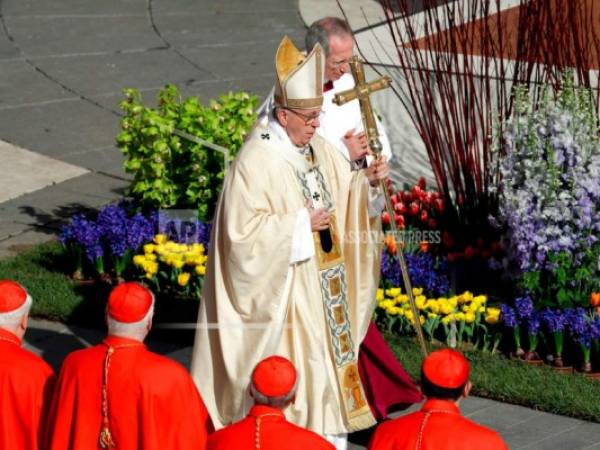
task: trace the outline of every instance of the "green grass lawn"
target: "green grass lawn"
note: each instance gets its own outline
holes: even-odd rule
[[[76,283],[69,278],[69,262],[64,254],[61,246],[57,243],[47,243],[35,247],[13,258],[0,260],[0,278],[6,278],[15,280],[24,285],[34,300],[31,313],[32,316],[65,322],[79,322],[83,324],[89,323],[91,319],[90,315],[101,306],[101,297],[107,294],[109,287],[105,289],[101,287]]]
[[[472,366],[472,378],[475,395],[526,406],[550,412],[600,422],[600,381],[589,380],[577,375],[565,375],[559,374],[546,367],[533,367],[520,362],[512,361],[502,356],[475,351],[467,353]],[[111,287],[105,283],[82,284],[72,281],[69,277],[70,265],[58,243],[51,243],[38,246],[14,258],[0,261],[0,279],[7,278],[20,282],[27,288],[34,300],[32,316],[95,327],[102,327],[106,299]],[[414,338],[385,335],[392,349],[412,377],[418,379],[422,359]],[[169,300],[161,302],[157,300],[156,321],[189,321],[196,316],[196,302]]]
[[[475,351],[465,353],[471,364],[471,380],[473,384],[473,394],[479,396],[559,414],[600,422],[600,380],[589,380],[580,375],[560,374],[545,366],[530,366],[523,362],[510,360],[501,355]],[[385,336],[393,351],[408,372],[414,379],[418,379],[420,373],[421,355],[415,338],[387,335]]]

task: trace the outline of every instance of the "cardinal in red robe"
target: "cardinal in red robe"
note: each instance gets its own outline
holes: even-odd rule
[[[0,280],[0,426],[0,449],[21,450],[36,450],[41,447],[46,408],[51,397],[54,380],[54,374],[49,365],[36,355],[22,348],[21,343],[27,327],[28,314],[33,301],[23,287],[17,283],[9,280]]]
[[[422,388],[426,400],[420,411],[380,424],[369,445],[369,450],[484,450],[508,450],[507,446],[497,433],[462,416],[459,407],[460,399],[468,396],[471,386],[469,379],[469,364],[462,354],[449,348],[433,352],[423,361],[421,373]]]
[[[297,373],[293,364],[285,358],[280,356],[271,356],[258,363],[252,374],[250,388],[250,394],[254,400],[254,404],[246,418],[216,432],[209,437],[207,450],[279,450],[283,448],[287,450],[335,450],[334,446],[321,436],[309,430],[297,426],[286,420],[284,410],[287,406],[293,402],[297,383]]]
[[[101,344],[71,353],[65,360],[61,369],[50,411],[51,420],[48,427],[47,450],[82,450],[105,449],[132,450],[200,450],[205,448],[208,433],[213,430],[208,413],[192,379],[184,368],[174,361],[149,351],[142,342],[151,328],[154,300],[151,291],[136,283],[123,283],[114,289],[109,296],[107,311],[108,336]]]

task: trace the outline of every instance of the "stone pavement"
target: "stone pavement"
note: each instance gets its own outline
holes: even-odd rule
[[[273,53],[281,37],[286,33],[298,44],[303,42],[304,21],[337,11],[333,0],[53,0],[0,0],[0,153],[4,164],[0,165],[0,258],[12,255],[29,245],[53,239],[59,226],[75,212],[98,207],[123,195],[129,179],[122,169],[122,157],[114,143],[119,121],[118,103],[122,98],[121,90],[126,87],[138,88],[149,102],[166,82],[177,84],[184,95],[196,95],[205,101],[231,89],[245,89],[264,97],[273,83]],[[464,403],[463,410],[474,419],[497,429],[513,448],[541,449],[600,450],[600,425],[542,413],[473,397]],[[101,334],[98,330],[77,328],[41,321],[32,321],[26,343],[40,353],[57,368],[67,352],[99,341]],[[190,339],[182,343],[157,335],[149,341],[150,347],[187,365],[191,354]],[[359,28],[364,14],[372,25],[382,16],[374,0],[342,0],[349,10],[354,28]],[[398,148],[415,149],[419,141],[405,131]],[[407,118],[397,118],[397,108],[391,112],[395,127],[402,131]],[[424,166],[424,159],[417,156],[406,165]],[[369,36],[366,28],[358,36]]]
[[[461,404],[461,409],[465,415],[480,423],[491,427],[500,433],[512,449],[543,450],[600,450],[600,425],[570,418],[549,414],[518,406],[510,405],[471,396]],[[31,320],[26,336],[26,347],[42,356],[57,370],[68,352],[101,342],[104,332],[95,329],[75,327],[48,321]],[[192,335],[189,330],[184,331],[166,330],[154,330],[147,342],[148,347],[152,350],[168,356],[189,368],[192,349]],[[356,436],[351,437],[350,450],[364,449],[364,436]]]

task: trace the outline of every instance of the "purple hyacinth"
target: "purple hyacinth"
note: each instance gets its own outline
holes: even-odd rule
[[[101,230],[105,241],[110,249],[112,254],[116,256],[122,256],[127,249],[127,215],[124,209],[117,205],[112,205],[112,204],[103,208],[98,215],[97,223]]]
[[[75,242],[81,246],[84,250],[88,259],[92,262],[104,255],[104,250],[101,241],[102,234],[100,229],[97,224],[88,220],[82,215],[77,215],[73,217],[71,225],[72,235]]]
[[[564,310],[564,314],[566,325],[569,330],[574,336],[578,336],[584,333],[588,327],[586,317],[585,310],[580,307],[578,308],[569,308]]]
[[[127,224],[126,242],[129,249],[135,251],[143,244],[152,240],[154,236],[154,230],[150,221],[143,216],[144,215],[138,212],[128,219]]]
[[[549,308],[545,308],[541,313],[542,321],[549,331],[553,333],[556,332],[562,332],[565,327],[565,318],[561,311],[559,310],[554,311]]]
[[[528,334],[533,335],[538,335],[541,324],[541,314],[536,311],[532,311],[527,318],[527,326]]]
[[[591,326],[586,322],[584,322],[584,328],[577,335],[576,339],[583,347],[587,348],[591,348],[593,336]]]
[[[523,296],[525,297],[520,297],[515,299],[515,309],[518,315],[521,320],[528,318],[534,310],[533,303],[532,299],[528,296]]]
[[[598,317],[591,323],[590,327],[590,331],[592,339],[599,341],[600,341],[600,317]]]
[[[62,227],[59,236],[59,240],[61,244],[61,245],[65,246],[69,244],[74,238],[73,230],[71,224],[67,224]]]
[[[519,324],[518,318],[515,310],[511,307],[505,304],[501,304],[500,307],[502,320],[505,325],[510,328],[516,328]]]
[[[428,253],[424,253],[414,254],[406,253],[405,258],[407,263],[409,275],[413,286],[418,287],[422,287],[427,295],[439,296],[447,294],[450,288],[450,284],[448,276],[448,268],[446,260],[442,258],[439,259]],[[402,286],[402,279],[398,262],[396,258],[384,250],[382,254],[381,265],[381,272],[382,278],[386,280],[393,286]]]

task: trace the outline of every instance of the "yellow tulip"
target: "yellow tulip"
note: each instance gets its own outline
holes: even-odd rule
[[[376,296],[376,300],[380,302],[381,301],[383,301],[384,297],[384,293],[383,289],[377,289]]]
[[[384,309],[386,309],[395,306],[395,304],[393,300],[387,299],[379,303],[379,306]]]
[[[179,275],[177,280],[179,285],[181,286],[185,286],[188,284],[190,277],[190,273],[186,272],[184,272]]]
[[[386,296],[394,298],[401,294],[401,289],[396,287],[396,288],[385,289],[385,294]]]
[[[465,315],[465,322],[468,323],[472,323],[474,322],[476,318],[475,314],[471,312],[467,312]]]
[[[393,306],[386,308],[386,312],[391,315],[398,315],[400,308],[394,307],[396,306]]]
[[[433,299],[429,299],[426,303],[425,305],[425,309],[427,309],[431,312],[436,314],[440,312],[440,308],[438,303],[437,301]]]
[[[199,243],[194,243],[193,245],[192,243],[191,251],[196,254],[203,254],[205,251],[204,245]]]
[[[146,257],[143,255],[135,255],[133,258],[133,263],[137,266],[142,266],[146,260]]]
[[[401,304],[405,304],[405,303],[409,302],[409,298],[408,295],[404,294],[402,294],[396,297],[396,302]]]
[[[464,321],[465,319],[465,314],[463,312],[459,312],[455,314],[454,313],[455,320],[458,321]]]
[[[148,254],[152,254],[155,251],[156,247],[154,244],[150,243],[143,245],[143,247],[144,253]]]
[[[422,295],[423,291],[423,288],[412,288],[413,296],[418,296]]]
[[[158,234],[154,236],[154,242],[157,244],[164,244],[167,240],[167,236],[163,234]]]
[[[172,266],[177,269],[181,269],[183,267],[184,263],[182,260],[178,259],[172,261]]]
[[[423,325],[424,324],[426,320],[424,316],[420,315],[419,318],[421,325]]]
[[[439,312],[446,315],[451,314],[454,310],[454,306],[452,306],[450,302],[446,301],[447,302],[439,302]]]
[[[448,302],[452,307],[453,308],[457,307],[458,303],[458,297],[456,296],[454,296],[450,298],[449,297]]]
[[[479,295],[473,298],[474,303],[475,302],[477,302],[480,304],[485,304],[487,301],[487,296],[485,295]]]
[[[485,319],[486,323],[491,324],[495,324],[499,322],[501,312],[499,308],[495,308],[491,307],[486,309],[486,314]]]
[[[203,265],[198,265],[195,267],[195,271],[197,275],[204,276],[206,271],[206,267]]]
[[[441,319],[441,323],[447,325],[451,322],[452,318],[451,316],[446,316]]]
[[[438,314],[430,312],[427,316],[428,316],[428,318],[432,319],[438,317]]]
[[[473,300],[474,296],[473,295],[470,291],[465,291],[462,295],[463,298],[465,302],[469,302]]]
[[[420,310],[424,308],[426,301],[426,297],[422,295],[420,295],[415,298],[415,303],[418,309],[420,309]]]
[[[151,261],[145,261],[142,265],[143,270],[148,273],[152,274],[156,274],[158,271],[158,263]]]
[[[146,254],[145,256],[147,260],[152,261],[156,261],[157,257],[157,255],[155,254]]]
[[[155,275],[149,272],[148,271],[145,275],[146,278],[148,279],[152,279],[154,276]]]

